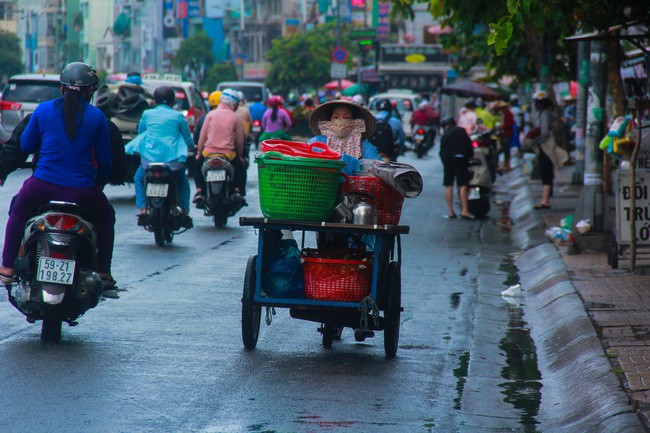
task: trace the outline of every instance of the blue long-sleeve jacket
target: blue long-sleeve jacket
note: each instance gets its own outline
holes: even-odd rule
[[[66,132],[63,111],[63,97],[41,103],[33,113],[20,140],[22,152],[29,154],[39,151],[39,161],[33,176],[41,180],[58,185],[81,188],[108,183],[112,167],[109,128],[104,113],[81,98],[82,111],[78,116],[77,133],[74,139],[70,140]],[[97,166],[95,171],[94,162]]]
[[[140,120],[138,128],[138,136],[126,145],[126,153],[132,154],[137,152],[145,161],[167,163],[172,162],[185,162],[188,155],[188,149],[193,149],[195,145],[186,120],[181,113],[166,105],[162,104],[144,111]]]

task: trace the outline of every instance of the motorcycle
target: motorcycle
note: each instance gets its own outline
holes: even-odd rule
[[[209,157],[203,164],[202,169],[202,173],[206,182],[206,194],[205,201],[203,205],[204,215],[213,217],[214,227],[221,228],[227,224],[228,217],[233,216],[243,207],[248,205],[241,195],[233,191],[234,185],[234,168],[230,162],[225,156],[216,154]]]
[[[485,155],[487,165],[492,183],[496,180],[498,161],[498,143],[497,138],[493,129],[488,129],[490,130],[477,131],[470,136],[474,147],[480,147]]]
[[[153,232],[156,245],[161,247],[173,241],[174,235],[182,233],[192,227],[191,221],[178,204],[178,195],[175,176],[170,167],[164,163],[150,163],[145,170],[146,206],[146,212],[139,222],[139,225],[143,225],[148,231]]]
[[[70,326],[77,325],[76,319],[90,309],[95,307],[102,297],[118,298],[116,288],[104,290],[101,277],[94,269],[97,250],[97,232],[91,221],[92,211],[82,208],[75,203],[56,201],[51,201],[47,204],[40,206],[26,224],[21,247],[21,254],[14,262],[15,281],[6,285],[9,302],[25,316],[30,324],[42,319],[41,340],[48,342],[57,342],[61,340],[62,323],[66,322]]]
[[[259,139],[262,133],[262,131],[261,120],[254,120],[251,128],[251,132],[253,139],[253,145],[254,143],[256,149],[259,149]]]
[[[435,142],[436,130],[435,126],[431,125],[414,125],[412,132],[413,136],[413,149],[419,159],[425,156],[431,148],[433,148]]]
[[[481,141],[479,137],[473,135],[473,159],[469,162],[470,180],[468,187],[468,211],[477,218],[483,218],[490,210],[491,204],[492,187],[494,180],[493,173],[490,167],[490,158],[493,151],[487,143]]]

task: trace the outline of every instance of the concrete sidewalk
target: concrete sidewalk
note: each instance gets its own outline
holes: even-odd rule
[[[573,248],[560,241],[542,245],[534,250],[554,245],[559,258],[566,269],[566,279],[573,287],[547,301],[551,303],[568,294],[576,294],[591,321],[603,349],[592,347],[585,351],[593,351],[594,359],[584,359],[585,349],[575,353],[574,368],[582,367],[584,361],[596,363],[605,358],[610,365],[605,365],[606,372],[601,367],[593,383],[584,387],[587,391],[583,398],[596,399],[592,403],[594,410],[610,411],[610,396],[615,400],[610,417],[617,417],[616,413],[629,412],[630,405],[643,425],[634,426],[635,422],[626,417],[624,423],[620,418],[611,427],[606,427],[604,419],[592,420],[581,426],[598,424],[598,428],[588,431],[650,432],[650,262],[637,260],[636,273],[627,272],[629,261],[621,261],[617,270],[609,266],[606,252],[588,251],[584,248],[576,254]],[[554,195],[551,199],[551,209],[529,211],[541,218],[546,228],[560,226],[563,218],[576,212],[582,187],[570,184],[575,171],[575,166],[567,166],[555,171]],[[542,187],[540,180],[532,180],[530,175],[520,167],[502,178],[516,177],[519,182],[523,177],[534,204],[540,200]],[[614,380],[598,395],[591,395],[592,384],[600,386],[614,377],[618,377],[618,383]],[[553,277],[544,282],[537,282],[534,294],[539,294],[539,286],[548,286],[554,284]],[[569,344],[584,335],[578,331]],[[563,342],[557,349],[566,349],[567,342]],[[557,335],[559,339],[568,338],[564,329],[564,335]],[[581,375],[594,379],[594,375]],[[589,408],[583,409],[582,417]],[[568,332],[576,330],[573,325]],[[514,219],[514,229],[518,221]],[[558,322],[557,328],[563,324]]]

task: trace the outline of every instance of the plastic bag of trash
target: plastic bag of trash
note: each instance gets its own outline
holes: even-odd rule
[[[591,221],[590,219],[584,219],[579,221],[576,225],[576,230],[581,234],[587,233],[591,230],[592,226]]]
[[[572,213],[564,218],[560,221],[561,227],[563,229],[565,229],[571,231],[573,227],[573,221],[574,217]]]
[[[302,267],[300,260],[300,252],[297,243],[294,239],[282,239],[280,242],[278,257],[271,261],[268,273],[264,280],[263,285],[266,293],[271,297],[286,298],[304,298],[304,279]]]

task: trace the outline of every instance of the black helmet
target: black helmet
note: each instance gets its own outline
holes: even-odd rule
[[[377,104],[377,109],[380,111],[386,111],[391,112],[393,107],[391,102],[387,99],[381,99]]]
[[[60,75],[60,81],[62,85],[69,86],[85,87],[90,86],[93,92],[98,89],[99,79],[95,69],[87,64],[80,62],[74,62],[65,66]]]
[[[158,86],[155,90],[153,95],[156,105],[164,104],[170,106],[170,107],[174,104],[175,100],[175,93],[173,89],[169,86]]]
[[[454,118],[449,116],[444,118],[443,118],[441,122],[441,126],[444,127],[451,125],[455,125],[456,123]]]

